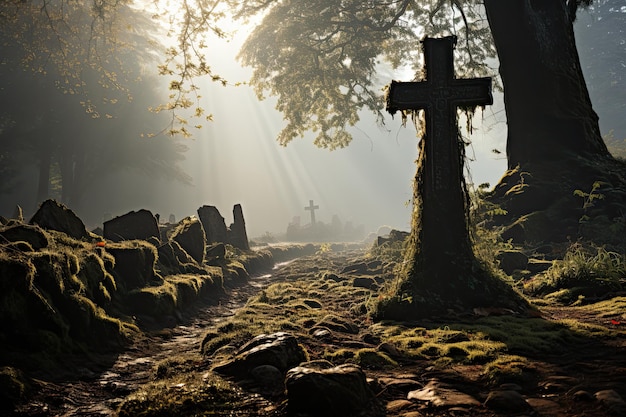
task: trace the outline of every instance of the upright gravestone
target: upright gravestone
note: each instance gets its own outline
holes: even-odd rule
[[[207,243],[224,243],[228,242],[228,235],[225,220],[221,215],[215,206],[204,205],[197,210],[199,218],[204,229]]]
[[[250,250],[242,208],[240,204],[236,204],[233,209],[233,217],[234,221],[230,227],[230,242],[233,246],[243,250]]]
[[[36,224],[45,229],[54,230],[64,233],[76,239],[88,239],[90,236],[81,219],[71,210],[62,204],[50,199],[43,202],[37,211],[30,220],[30,224]]]
[[[399,110],[425,110],[425,134],[420,143],[420,155],[416,180],[414,217],[417,221],[412,228],[418,246],[414,261],[421,267],[435,267],[428,272],[432,280],[437,280],[439,275],[451,276],[449,267],[458,262],[456,273],[468,267],[467,261],[473,259],[468,230],[468,218],[467,195],[463,174],[463,142],[459,137],[457,117],[457,108],[470,108],[492,104],[491,78],[465,79],[456,79],[454,74],[453,51],[457,37],[426,38],[422,41],[424,47],[426,80],[419,82],[392,82],[387,95],[387,110],[392,114]],[[437,273],[437,268],[444,270],[443,274]]]
[[[152,238],[160,241],[160,235],[159,228],[156,217],[148,210],[143,209],[136,211],[132,211],[124,215],[116,217],[103,223],[103,237],[114,242],[119,242],[125,240],[132,240],[136,239],[143,240],[148,240]]]

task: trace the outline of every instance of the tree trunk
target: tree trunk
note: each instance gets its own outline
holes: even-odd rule
[[[484,0],[487,16],[500,61],[500,73],[503,82],[505,106],[508,126],[507,149],[508,169],[530,162],[549,161],[577,154],[585,158],[597,156],[608,157],[609,153],[601,137],[597,115],[593,109],[583,75],[575,42],[573,27],[564,0]]]
[[[494,224],[507,226],[502,237],[515,243],[566,242],[582,238],[602,244],[615,240],[607,234],[609,229],[622,230],[626,220],[623,216],[626,211],[626,170],[624,165],[611,156],[601,136],[597,115],[593,109],[582,71],[576,46],[571,15],[565,0],[483,0],[500,63],[508,128],[507,143],[508,170],[488,198],[508,213],[494,219]],[[584,197],[592,191],[600,197],[592,204]],[[591,229],[587,223],[590,219],[599,222]],[[616,236],[617,241],[625,238]]]

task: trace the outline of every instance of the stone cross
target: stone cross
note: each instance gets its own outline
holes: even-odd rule
[[[315,225],[316,223],[315,214],[315,210],[320,208],[319,207],[318,205],[314,205],[313,200],[310,200],[309,202],[309,206],[305,207],[305,210],[309,210],[311,213],[311,225]]]
[[[489,105],[493,103],[491,91],[491,78],[456,79],[454,74],[453,51],[456,41],[455,36],[440,38],[425,38],[422,42],[424,46],[426,81],[416,82],[400,82],[392,81],[387,98],[387,110],[392,114],[399,110],[425,110],[425,136],[428,141],[426,160],[429,165],[431,184],[434,191],[445,190],[454,185],[460,175],[459,148],[457,117],[457,108]]]
[[[431,270],[427,274],[437,278],[437,270],[446,270],[452,259],[461,269],[469,267],[473,256],[469,236],[467,220],[467,194],[464,186],[462,149],[465,144],[459,139],[457,115],[457,107],[471,108],[478,106],[492,104],[491,78],[456,79],[454,73],[453,52],[457,37],[450,36],[438,39],[426,37],[422,42],[424,47],[426,80],[419,82],[391,82],[387,97],[387,110],[392,114],[398,110],[425,110],[425,134],[420,143],[420,152],[414,197],[416,202],[414,218],[419,220],[413,224],[418,244],[414,265],[423,270]]]

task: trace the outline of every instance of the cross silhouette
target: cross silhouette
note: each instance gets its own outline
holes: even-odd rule
[[[313,200],[310,200],[309,202],[309,206],[305,207],[305,210],[309,210],[311,213],[311,225],[315,225],[316,222],[315,217],[315,210],[320,208],[319,207],[318,205],[314,205]]]
[[[460,173],[459,158],[459,147],[457,119],[457,107],[471,107],[489,105],[493,103],[491,91],[491,78],[456,79],[454,73],[453,52],[456,42],[455,36],[440,38],[425,38],[422,42],[424,46],[426,81],[416,82],[402,82],[392,81],[387,95],[387,110],[392,114],[399,110],[425,110],[425,133],[427,154],[426,158],[429,164],[430,176],[434,190],[443,190],[454,186],[453,182],[457,183]]]
[[[468,268],[472,257],[467,220],[467,198],[464,184],[462,151],[464,144],[458,137],[457,107],[473,107],[492,103],[491,78],[455,79],[453,53],[457,38],[452,36],[438,39],[428,38],[423,39],[426,80],[419,82],[391,82],[387,97],[387,110],[392,114],[399,110],[414,110],[423,109],[425,113],[425,134],[420,143],[420,153],[414,193],[418,222],[414,223],[418,244],[416,261],[423,267],[433,260],[437,269],[447,270],[452,259]]]

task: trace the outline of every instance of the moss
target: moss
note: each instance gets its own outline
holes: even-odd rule
[[[354,350],[348,349],[339,349],[333,352],[325,351],[322,356],[322,358],[327,360],[336,365],[342,364],[350,361],[354,359],[355,355]]]
[[[384,353],[373,349],[369,349],[360,349],[356,352],[352,361],[353,362],[365,369],[375,369],[377,370],[397,367],[399,364]]]
[[[497,386],[506,383],[515,383],[522,384],[527,382],[535,376],[535,371],[530,365],[527,359],[523,357],[514,355],[503,355],[498,358],[487,365],[483,372],[483,377],[493,386]]]
[[[139,390],[125,399],[119,407],[118,417],[137,417],[141,416],[164,417],[176,415],[231,415],[241,408],[244,397],[240,394],[240,390],[226,381],[210,373],[199,374],[193,373],[164,379],[145,385]]]
[[[131,314],[146,315],[151,317],[160,318],[164,316],[173,314],[177,305],[177,294],[176,285],[166,281],[163,285],[146,287],[130,291],[125,297],[123,305],[127,312]]]

